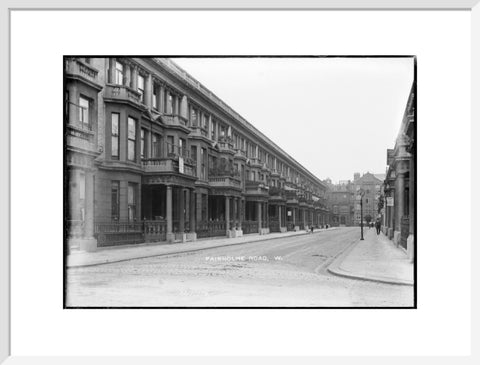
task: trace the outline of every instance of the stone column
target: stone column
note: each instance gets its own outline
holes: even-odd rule
[[[110,58],[109,61],[109,82],[113,84],[115,84],[115,73],[116,59],[114,58]]]
[[[397,203],[395,200],[396,199],[395,194],[395,190],[391,190],[391,195],[394,199],[394,205],[389,207],[389,233],[394,231],[395,227],[394,228],[395,214],[395,207]],[[391,238],[390,236],[389,238]],[[391,234],[390,235],[391,237]]]
[[[405,183],[405,174],[403,173],[398,173],[396,181],[397,185],[396,190],[396,206],[397,212],[396,216],[395,229],[396,230],[400,232],[401,230],[401,220],[404,215],[404,205]]]
[[[245,211],[245,201],[244,199],[240,199],[240,204],[239,221],[239,228],[242,229],[242,224],[244,219]]]
[[[200,178],[201,176],[201,167],[202,163],[201,158],[201,145],[196,145],[197,147],[197,153],[196,160],[197,164],[196,166],[197,174],[197,178]]]
[[[137,90],[138,78],[138,68],[136,66],[132,66],[132,74],[131,87],[133,90]]]
[[[386,208],[385,211],[386,217],[385,224],[387,231],[386,235],[387,234],[388,236],[388,228],[390,228],[390,207],[386,205],[388,203],[385,201]]]
[[[175,110],[174,114],[176,115],[180,115],[180,107],[181,99],[179,95],[175,95],[174,97],[175,101]]]
[[[128,64],[125,65],[124,76],[123,84],[127,86],[128,87],[130,87],[131,83],[131,75],[130,64],[126,63]]]
[[[195,202],[195,190],[191,188],[190,193],[190,232],[192,233],[196,232],[195,209],[196,205]]]
[[[181,188],[179,192],[179,210],[180,214],[179,219],[179,229],[180,233],[184,233],[185,229],[185,189]]]
[[[207,134],[209,139],[212,139],[212,118],[210,114],[208,118],[207,125],[208,132]]]
[[[226,231],[229,231],[230,229],[230,197],[226,196],[225,197],[225,223]]]
[[[414,161],[413,154],[410,160],[409,175],[409,233],[414,235],[415,208],[415,170]]]
[[[85,174],[85,221],[84,238],[90,239],[94,237],[94,176],[92,171],[87,170]]]
[[[235,197],[233,203],[233,209],[234,223],[234,227],[231,227],[236,229],[236,228],[238,225],[238,199],[239,198]]]
[[[150,74],[149,73],[145,81],[145,91],[144,89],[145,95],[145,104],[149,110],[150,109],[152,108],[152,96],[153,98],[152,91],[152,75]]]
[[[415,231],[415,225],[414,227],[415,219],[415,171],[414,158],[413,153],[410,160],[409,173],[409,235],[407,239],[407,253],[411,263],[413,263],[414,259]]]
[[[196,192],[196,222],[201,222],[202,220],[202,196],[201,192]]]
[[[190,196],[190,191],[187,189],[183,189],[182,192],[184,194],[185,204],[185,222],[188,222],[190,225],[190,211],[191,207]],[[188,227],[189,229],[187,230],[190,230],[190,226]]]
[[[179,109],[179,113],[181,117],[188,119],[188,104],[187,97],[184,95],[185,96],[181,97]]]
[[[293,221],[293,225],[296,226],[296,208],[292,208]]]
[[[267,201],[265,204],[265,220],[267,223],[267,228],[269,228],[270,220],[269,211],[269,207],[270,205]]]
[[[89,251],[95,251],[97,248],[97,242],[94,236],[94,172],[88,169],[85,173],[85,198],[84,213],[85,211],[84,220],[85,224],[83,233],[83,237],[77,240],[73,239],[69,240],[69,245],[75,246],[78,245],[80,250]]]
[[[167,241],[169,242],[173,242],[174,238],[172,226],[172,188],[169,184],[166,189],[166,210],[167,230]]]
[[[257,217],[258,227],[259,233],[261,233],[262,217],[262,204],[261,202],[257,202]]]
[[[159,97],[158,108],[159,112],[164,113],[165,109],[164,96],[165,90],[163,85],[160,85],[159,88]]]
[[[282,227],[281,211],[282,211],[281,207],[278,203],[277,208],[277,217],[279,225],[279,228]]]

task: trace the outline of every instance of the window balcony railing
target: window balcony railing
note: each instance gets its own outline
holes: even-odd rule
[[[269,190],[269,195],[271,196],[275,196],[283,198],[285,198],[286,194],[285,195],[285,190],[277,187],[270,187]]]
[[[258,158],[250,158],[250,165],[260,167],[262,167],[262,163],[260,159]]]
[[[221,137],[217,143],[220,150],[221,152],[222,150],[227,151],[236,152],[236,151],[233,146],[233,142],[229,139],[224,137]]]
[[[265,186],[265,184],[263,182],[250,180],[246,180],[245,184],[246,188],[251,188],[255,189],[260,188],[264,188]]]
[[[66,58],[66,72],[67,76],[71,76],[78,77],[91,83],[96,84],[99,88],[98,81],[98,70],[88,64],[83,62],[77,58]]]
[[[208,137],[208,133],[207,129],[199,126],[191,126],[190,129],[192,130],[192,134],[190,135],[198,136]]]
[[[190,130],[190,129],[187,124],[188,124],[188,120],[185,118],[179,115],[173,114],[165,114],[161,116],[162,120],[166,125],[183,127],[186,129]]]
[[[268,196],[269,187],[267,186],[262,182],[256,181],[246,180],[245,185],[245,190],[247,194],[260,195]]]
[[[67,135],[70,137],[74,137],[92,144],[93,141],[94,133],[92,129],[91,125],[87,125],[79,122],[77,123],[70,123],[70,121],[67,125]]]
[[[246,158],[246,152],[244,150],[240,149],[236,149],[235,152],[236,156],[238,156]]]
[[[189,150],[185,147],[169,143],[170,142],[165,142],[165,145],[166,157],[178,161],[180,157],[182,157],[184,161],[184,163],[189,165],[196,166],[197,164],[196,160],[192,158],[192,157]]]
[[[196,177],[196,165],[189,163],[184,162],[182,171],[180,167],[180,163],[178,160],[167,157],[165,158],[157,158],[143,159],[142,163],[145,172],[150,173],[177,173],[184,174],[189,176]]]
[[[298,197],[296,191],[287,191],[286,194],[287,203],[294,204],[298,204]]]
[[[221,187],[232,188],[230,187],[237,188],[241,188],[241,182],[239,179],[229,176],[209,176],[209,182],[212,187]]]
[[[240,179],[240,172],[232,167],[229,168],[228,166],[216,165],[218,166],[210,167],[209,172],[209,176],[216,177],[231,177],[235,178]]]
[[[106,100],[111,100],[128,103],[141,109],[147,109],[143,103],[141,98],[142,94],[140,92],[136,91],[125,85],[118,85],[110,84],[106,86],[104,98]]]

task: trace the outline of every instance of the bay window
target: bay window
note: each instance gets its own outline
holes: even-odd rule
[[[90,129],[89,118],[90,103],[89,100],[81,96],[80,95],[79,102],[79,109],[78,107],[79,113],[79,121],[81,128],[88,129]]]
[[[152,156],[153,158],[157,158],[160,157],[160,138],[158,134],[153,134],[152,137]]]
[[[201,179],[206,179],[206,174],[207,156],[207,152],[205,148],[201,148]]]
[[[136,150],[136,120],[130,117],[128,117],[128,141],[127,146],[128,156],[128,160],[133,161],[135,161],[136,153],[135,148]]]
[[[158,102],[157,97],[158,93],[157,88],[155,85],[153,88],[152,105],[153,109],[158,110]]]
[[[114,159],[119,159],[119,116],[121,116],[117,113],[112,113],[111,118],[111,158]]]
[[[115,67],[115,83],[118,85],[123,85],[124,75],[124,69],[123,64],[117,61],[116,60]]]
[[[137,184],[132,183],[128,183],[127,199],[128,205],[128,217],[129,221],[133,221],[136,220],[136,215],[137,191]]]
[[[192,126],[197,126],[197,110],[195,108],[191,108],[191,110],[190,121]]]
[[[137,90],[140,94],[140,100],[141,102],[145,102],[145,97],[144,93],[145,87],[145,79],[143,76],[139,75],[138,74]]]
[[[146,153],[145,148],[146,150],[145,137],[145,131],[142,127],[141,132],[141,147],[140,145],[141,153],[141,157],[142,159],[146,157]]]

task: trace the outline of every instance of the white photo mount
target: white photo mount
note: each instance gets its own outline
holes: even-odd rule
[[[203,1],[201,5],[194,1],[165,1],[160,4],[154,1],[138,0],[134,5],[117,1],[113,8],[109,2],[101,1],[72,1],[67,4],[59,1],[49,1],[41,4],[31,1],[18,1],[8,0],[2,3],[1,12],[3,21],[2,44],[0,67],[0,79],[4,81],[1,85],[0,111],[2,115],[0,126],[0,238],[0,363],[11,364],[139,364],[156,364],[166,361],[175,363],[183,359],[149,357],[62,357],[57,353],[50,353],[45,356],[36,356],[22,357],[12,353],[11,334],[19,323],[11,322],[11,313],[16,309],[11,307],[11,293],[16,290],[15,283],[11,281],[11,255],[17,245],[22,245],[22,240],[18,231],[11,229],[11,212],[18,208],[10,197],[12,187],[10,172],[20,167],[12,157],[11,129],[17,116],[12,113],[11,104],[11,89],[18,86],[11,77],[11,49],[20,46],[12,42],[12,15],[25,11],[36,11],[40,14],[47,10],[59,11],[64,10],[78,11],[99,9],[106,10],[183,10],[193,9],[201,11],[206,10],[292,10],[328,11],[335,10],[348,10],[403,11],[407,10],[430,11],[470,11],[472,24],[471,35],[472,108],[471,113],[471,141],[479,141],[480,129],[478,122],[480,118],[480,54],[480,7],[477,0],[430,1],[426,0],[408,1],[394,0],[381,2],[375,1],[334,0],[326,1],[292,1],[276,2],[274,8],[269,1],[233,2]],[[477,309],[472,317],[473,335],[477,336],[471,338],[472,355],[461,359],[433,358],[428,357],[416,358],[419,363],[430,362],[435,364],[454,361],[476,363],[480,360],[475,352],[475,343],[478,343],[478,313]],[[376,357],[346,357],[325,359],[332,362],[351,363],[363,362],[370,364],[400,361],[404,364],[405,359],[399,359]],[[471,187],[480,186],[480,179],[478,158],[480,151],[478,144],[472,143],[471,158]],[[183,358],[184,362],[226,363],[236,360],[219,358]],[[478,285],[472,285],[472,308],[478,308]],[[471,242],[480,242],[480,238],[473,223],[471,231]],[[479,269],[473,264],[471,276],[473,282],[478,284]],[[472,261],[478,257],[478,246],[471,244]],[[472,189],[472,204],[479,203],[479,192]],[[294,362],[318,363],[319,359],[299,358]],[[282,359],[264,358],[255,361],[278,363]],[[480,221],[479,213],[472,209],[472,222]],[[408,349],[399,344],[399,352],[408,353]],[[85,346],[81,352],[86,356],[91,354]],[[35,275],[26,268],[25,267],[25,275]],[[419,72],[419,83],[422,84],[422,73]],[[61,249],[61,243],[56,242],[52,243]],[[456,337],[454,333],[446,333],[446,336]],[[35,300],[31,301],[32,308],[35,308]],[[244,348],[244,353],[249,354],[248,348]],[[57,310],[62,310],[60,302]],[[120,318],[123,312],[116,313]],[[25,32],[33,31],[25,28]]]

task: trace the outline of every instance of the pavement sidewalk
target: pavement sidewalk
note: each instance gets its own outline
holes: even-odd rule
[[[410,262],[405,251],[400,248],[395,246],[382,232],[377,237],[375,229],[366,229],[364,240],[354,243],[337,257],[328,268],[329,272],[340,276],[385,283],[403,285],[414,285],[414,265]]]
[[[66,268],[72,268],[93,266],[150,257],[171,255],[188,252],[193,252],[211,248],[243,244],[260,241],[264,241],[295,236],[301,236],[311,233],[304,230],[303,231],[279,233],[271,233],[266,235],[252,234],[245,235],[237,238],[227,238],[225,237],[200,239],[196,241],[183,243],[156,243],[140,244],[125,246],[119,246],[107,248],[101,248],[94,252],[82,252],[84,251],[73,252],[66,257]],[[330,228],[326,229],[315,229],[313,234],[333,230],[336,228]]]

